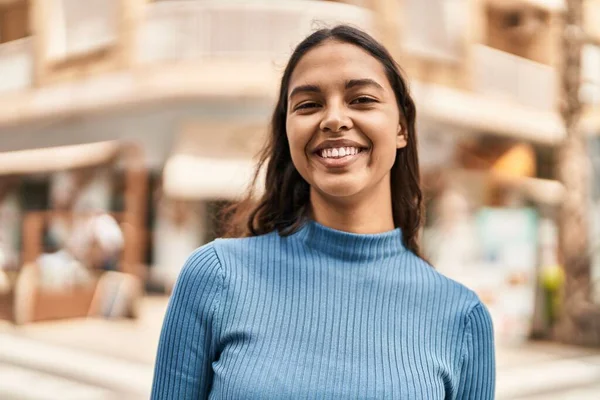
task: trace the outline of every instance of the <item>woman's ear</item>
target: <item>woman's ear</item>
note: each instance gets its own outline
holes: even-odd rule
[[[408,134],[406,129],[403,124],[399,124],[398,127],[396,139],[396,146],[398,150],[407,146],[408,138]]]

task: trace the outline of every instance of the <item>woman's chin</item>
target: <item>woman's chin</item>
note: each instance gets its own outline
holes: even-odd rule
[[[357,184],[356,182],[346,182],[342,179],[336,179],[335,181],[329,182],[324,182],[321,184],[314,184],[315,189],[323,195],[330,198],[337,198],[342,199],[351,197],[361,192],[362,186]]]

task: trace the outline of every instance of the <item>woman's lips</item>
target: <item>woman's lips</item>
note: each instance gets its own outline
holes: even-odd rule
[[[337,169],[345,168],[349,166],[354,163],[358,159],[363,156],[368,152],[364,148],[355,154],[347,154],[343,156],[329,157],[323,157],[321,151],[313,153],[313,157],[321,164],[328,168]]]

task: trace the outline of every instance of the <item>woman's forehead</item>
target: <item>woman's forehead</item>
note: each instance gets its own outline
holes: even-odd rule
[[[366,51],[359,47],[352,44],[329,41],[308,51],[299,61],[291,76],[289,92],[297,85],[331,85],[335,84],[344,85],[347,81],[355,79],[371,79],[383,86],[388,85],[387,79],[383,65],[379,61]]]

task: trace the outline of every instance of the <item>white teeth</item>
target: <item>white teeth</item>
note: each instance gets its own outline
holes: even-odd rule
[[[355,147],[341,147],[339,148],[333,148],[323,149],[320,154],[324,158],[339,158],[358,154],[361,151]]]

